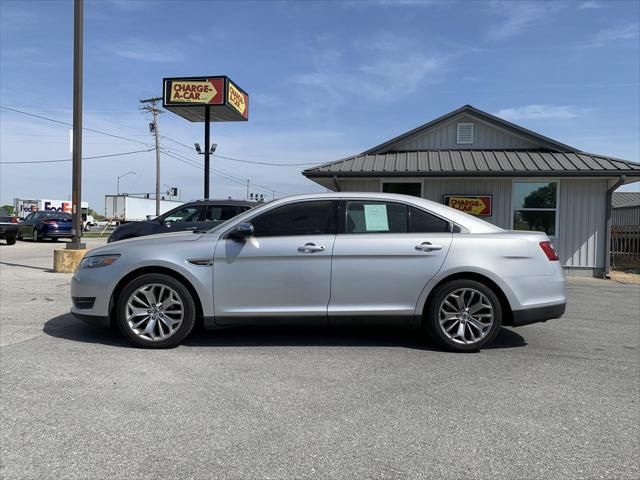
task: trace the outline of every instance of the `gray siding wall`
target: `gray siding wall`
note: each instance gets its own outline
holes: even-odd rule
[[[529,148],[538,148],[536,144],[469,116],[464,116],[453,120],[435,129],[405,139],[389,147],[389,150],[415,150],[438,149],[506,149]],[[460,145],[456,143],[457,137],[457,123],[474,123],[473,144]]]
[[[605,264],[603,250],[606,239],[606,193],[609,185],[606,179],[567,179],[560,182],[559,191],[559,221],[558,236],[556,242],[563,265],[570,267],[580,267],[603,268]]]
[[[604,266],[603,248],[606,237],[605,201],[608,184],[607,179],[561,179],[559,183],[558,216],[558,229],[557,236],[554,240],[562,263],[565,267],[591,270],[597,275]],[[489,179],[431,178],[429,179],[401,179],[401,181],[414,181],[423,183],[423,198],[442,203],[444,194],[493,194],[493,211],[491,217],[481,218],[504,229],[511,229],[511,201],[512,179]],[[341,181],[343,191],[382,191],[382,181],[393,181],[393,179],[345,179]]]
[[[635,207],[629,207],[617,208],[612,210],[612,225],[617,226],[636,226],[640,225],[640,206]]]

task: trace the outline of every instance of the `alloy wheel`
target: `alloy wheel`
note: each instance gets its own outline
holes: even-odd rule
[[[442,301],[439,308],[439,325],[444,334],[453,342],[467,345],[477,343],[488,335],[494,322],[494,312],[492,304],[484,294],[474,288],[462,288],[450,292]]]
[[[125,311],[127,325],[134,334],[147,341],[162,341],[172,336],[180,327],[184,318],[184,307],[182,299],[174,289],[164,284],[154,283],[137,288],[128,298]]]

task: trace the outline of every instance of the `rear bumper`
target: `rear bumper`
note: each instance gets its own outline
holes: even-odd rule
[[[11,237],[13,237],[17,236],[18,229],[18,225],[7,224],[3,224],[1,225],[0,226],[0,238]]]
[[[70,311],[72,315],[90,325],[98,327],[105,328],[110,326],[110,320],[108,316],[102,316],[82,314],[78,313],[74,311]]]
[[[563,315],[566,309],[566,302],[558,304],[513,311],[513,326],[515,327],[522,326],[545,321],[552,319],[558,318]]]
[[[69,238],[73,237],[70,230],[60,230],[46,229],[42,234],[43,237]]]

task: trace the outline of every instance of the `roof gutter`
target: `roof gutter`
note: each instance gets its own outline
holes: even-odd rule
[[[625,175],[621,175],[615,184],[606,191],[606,212],[605,216],[606,220],[606,238],[604,250],[605,265],[604,278],[610,279],[611,275],[610,269],[611,257],[611,244],[612,222],[612,195],[615,190],[625,183],[626,177]]]

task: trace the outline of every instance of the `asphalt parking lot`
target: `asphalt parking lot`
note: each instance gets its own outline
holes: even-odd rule
[[[62,244],[18,242],[15,246],[0,245],[1,478],[195,478],[524,478],[639,478],[640,424],[640,286],[593,279],[570,280],[568,311],[563,319],[516,329],[503,328],[494,347],[475,354],[447,354],[413,332],[391,329],[233,329],[215,332],[197,332],[181,348],[149,352],[129,347],[117,332],[92,329],[68,315],[70,274],[51,273],[52,250]],[[88,239],[90,247],[102,241]]]

